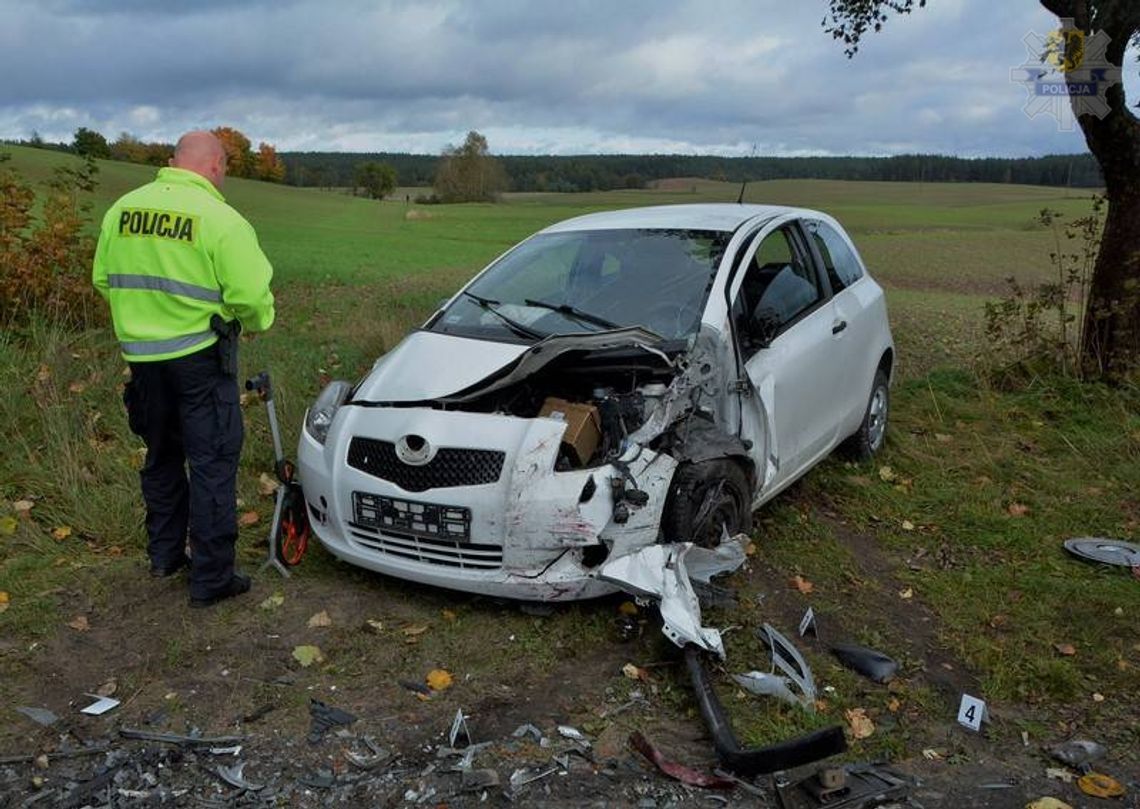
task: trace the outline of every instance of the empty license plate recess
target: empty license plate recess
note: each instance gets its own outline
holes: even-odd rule
[[[470,536],[470,508],[435,504],[358,492],[354,492],[354,519],[360,526],[422,537],[467,542]]]

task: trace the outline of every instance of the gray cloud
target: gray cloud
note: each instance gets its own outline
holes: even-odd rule
[[[126,0],[52,0],[39,4],[0,0],[0,104],[0,137],[25,137],[34,129],[46,138],[67,140],[78,125],[171,140],[188,127],[228,124],[282,148],[437,151],[473,127],[485,132],[498,153],[657,151],[782,154],[936,152],[964,154],[1029,154],[1083,149],[1079,134],[1058,131],[1056,121],[1025,116],[1026,91],[1009,80],[1010,68],[1027,59],[1022,37],[1031,30],[1047,31],[1054,21],[1032,0],[996,4],[979,0],[941,0],[909,18],[893,20],[851,61],[820,27],[823,0],[693,0],[604,2],[600,0],[365,2],[199,0],[192,5]]]

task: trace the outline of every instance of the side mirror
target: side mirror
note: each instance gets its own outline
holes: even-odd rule
[[[758,308],[753,312],[748,325],[750,339],[753,345],[760,349],[768,348],[779,332],[781,321],[776,311],[768,307]]]

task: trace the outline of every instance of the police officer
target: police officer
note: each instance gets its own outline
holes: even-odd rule
[[[243,432],[236,375],[237,330],[265,331],[274,321],[274,302],[270,287],[272,270],[249,223],[225,202],[221,193],[227,157],[221,143],[210,132],[198,131],[183,135],[167,168],[159,169],[156,180],[125,195],[110,208],[103,221],[93,267],[93,283],[110,305],[115,333],[132,375],[123,395],[131,430],[143,439],[148,450],[140,476],[144,500],[151,575],[165,578],[190,565],[190,606],[205,607],[250,590],[250,578],[235,572],[236,512],[236,477]]]

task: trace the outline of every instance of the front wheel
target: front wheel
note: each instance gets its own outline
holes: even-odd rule
[[[880,368],[875,374],[871,391],[863,419],[857,431],[845,442],[845,448],[856,460],[867,461],[884,446],[890,408],[889,380],[886,373]]]
[[[666,504],[662,522],[663,538],[666,542],[690,541],[702,547],[711,548],[718,546],[726,532],[729,537],[742,533],[748,534],[751,530],[751,493],[748,477],[739,463],[727,459],[683,464],[676,471]]]

